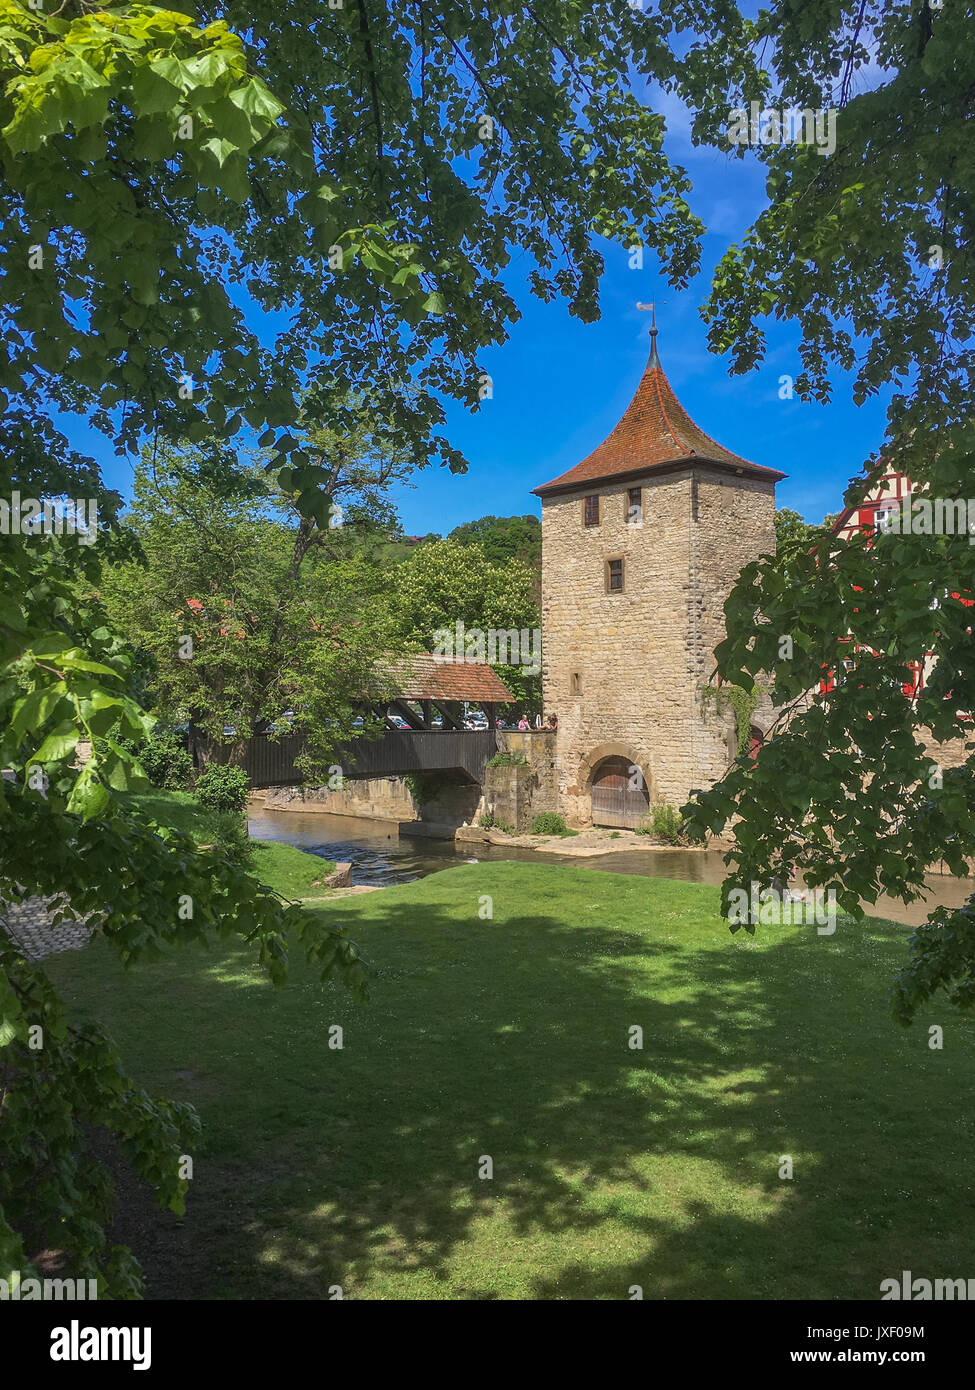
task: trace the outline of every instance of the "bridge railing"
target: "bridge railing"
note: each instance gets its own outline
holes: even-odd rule
[[[486,761],[498,750],[495,730],[389,730],[379,739],[356,739],[337,747],[332,756],[332,763],[341,768],[342,776],[348,779],[378,778],[432,771],[462,770],[475,781],[483,781]],[[259,734],[248,740],[242,764],[254,787],[296,784],[305,780],[295,764],[303,746],[303,734],[284,734],[277,736]]]
[[[428,771],[465,770],[474,780],[483,781],[485,763],[498,748],[495,730],[397,730],[388,732],[382,739],[372,741],[365,739],[356,740],[337,752],[336,759],[347,777],[381,777]]]

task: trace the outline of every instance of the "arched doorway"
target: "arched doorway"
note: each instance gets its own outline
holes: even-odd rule
[[[644,822],[649,810],[649,795],[645,780],[639,767],[623,756],[610,756],[600,761],[593,770],[591,785],[592,819],[594,824],[611,827],[636,828]]]
[[[749,732],[749,756],[752,763],[757,759],[758,753],[764,742],[764,735],[761,730],[755,726],[751,726]]]

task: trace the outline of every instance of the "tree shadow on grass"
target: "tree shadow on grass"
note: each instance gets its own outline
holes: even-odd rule
[[[835,938],[818,938],[814,928],[769,929],[767,946],[732,938],[718,919],[684,938],[674,911],[645,933],[610,925],[618,881],[571,871],[594,880],[575,927],[534,909],[483,922],[444,901],[419,905],[393,890],[375,898],[354,931],[379,969],[365,1007],[298,970],[283,992],[251,987],[232,957],[194,973],[192,992],[175,989],[157,1023],[200,1038],[218,1019],[221,1039],[193,1052],[205,1074],[199,1100],[207,1138],[184,1223],[140,1220],[136,1240],[150,1297],[327,1298],[335,1285],[348,1297],[620,1299],[638,1284],[646,1298],[877,1298],[881,1279],[905,1269],[964,1278],[975,1266],[973,1226],[970,1026],[945,1012],[952,1040],[943,1053],[931,1052],[923,1029],[900,1032],[890,1021],[883,992],[903,948],[903,934],[885,924],[843,922]],[[452,870],[489,892],[493,865]],[[628,1046],[632,1025],[643,1028],[642,1051]],[[343,1028],[342,1050],[328,1047],[333,1024]],[[792,1180],[778,1176],[784,1155],[793,1160]],[[124,1202],[130,1221],[140,1205],[131,1191]],[[640,880],[649,913],[657,890]]]

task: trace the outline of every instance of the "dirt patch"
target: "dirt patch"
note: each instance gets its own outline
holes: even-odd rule
[[[560,856],[584,858],[643,849],[674,850],[681,852],[706,852],[702,846],[674,846],[665,844],[653,836],[640,834],[635,831],[623,829],[616,831],[591,827],[572,836],[537,835],[528,833],[511,835],[502,831],[474,826],[462,826],[455,834],[456,843],[487,843],[491,845],[529,849],[541,854],[555,854]]]

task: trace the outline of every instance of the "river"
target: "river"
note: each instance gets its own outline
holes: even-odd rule
[[[718,884],[726,873],[722,851],[647,848],[582,858],[569,855],[539,854],[524,848],[485,845],[457,845],[452,841],[400,834],[395,823],[327,814],[255,809],[248,821],[251,838],[283,842],[333,861],[352,863],[351,883],[378,886],[407,882],[462,863],[513,860],[572,865],[582,868],[703,883]],[[972,891],[972,881],[936,874],[927,876],[928,900],[907,905],[883,896],[876,905],[864,904],[868,912],[913,926],[922,923],[934,905],[961,906]]]

